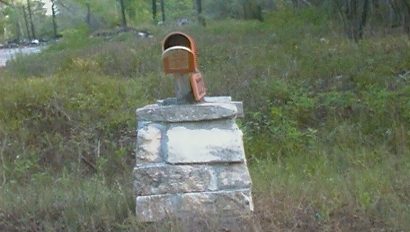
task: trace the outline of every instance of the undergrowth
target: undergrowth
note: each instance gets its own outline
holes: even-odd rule
[[[297,12],[285,10],[273,13],[263,23],[250,21],[211,21],[206,28],[194,26],[178,28],[194,36],[198,43],[200,68],[205,77],[209,95],[230,95],[236,100],[244,100],[245,118],[239,121],[244,134],[246,152],[254,184],[255,215],[264,230],[321,231],[397,231],[410,229],[410,185],[408,180],[410,176],[410,40],[401,35],[370,37],[356,43],[344,38],[328,16],[316,10],[308,9]],[[40,54],[15,59],[0,74],[0,181],[0,230],[71,230],[160,230],[164,228],[140,225],[135,220],[131,173],[135,140],[135,109],[158,99],[173,96],[171,78],[161,73],[161,38],[172,29],[153,28],[155,38],[142,39],[126,33],[112,38],[92,38],[81,28],[64,33],[63,42],[52,45]]]

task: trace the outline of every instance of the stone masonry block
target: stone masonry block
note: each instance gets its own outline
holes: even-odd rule
[[[234,163],[236,164],[222,165],[215,165],[211,166],[207,165],[175,165],[161,164],[149,165],[141,167],[136,167],[134,170],[134,188],[137,196],[155,195],[169,193],[171,194],[176,193],[201,192],[234,189],[243,189],[251,187],[251,179],[246,165],[242,163]]]
[[[243,189],[247,188],[251,188],[252,184],[251,176],[250,175],[246,163],[241,163],[239,164],[233,164],[217,166],[214,166],[214,174],[216,175],[217,185],[217,190],[238,189],[243,188]]]
[[[245,157],[242,139],[243,135],[234,122],[227,120],[229,127],[217,125],[222,122],[208,123],[203,125],[199,124],[176,124],[171,126],[166,133],[167,138],[167,142],[166,146],[167,154],[166,162],[174,164],[210,163],[244,162]]]
[[[140,123],[137,133],[137,143],[136,158],[136,162],[137,166],[141,164],[159,162],[163,161],[161,154],[161,145],[162,135],[165,128],[163,125],[154,123]]]
[[[175,166],[163,164],[165,165],[159,165],[143,167],[138,167],[134,169],[134,188],[138,196],[151,195],[170,193],[180,193],[206,191],[211,181],[211,174],[206,167],[199,167],[184,165]]]
[[[199,104],[175,105],[163,105],[155,104],[146,106],[137,110],[137,116],[139,121],[169,122],[179,122],[202,121],[213,120],[227,118],[235,118],[238,111],[235,104],[227,103],[197,103]]]
[[[250,214],[253,210],[253,205],[250,189],[244,189],[244,190],[209,192],[193,193],[173,194],[169,194],[145,196],[138,196],[136,199],[136,211],[137,219],[142,222],[149,222],[162,220],[168,217],[188,217],[193,215],[204,216],[219,215],[230,216]]]

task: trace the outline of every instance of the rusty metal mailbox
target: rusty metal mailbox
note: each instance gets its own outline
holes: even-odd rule
[[[197,67],[196,48],[195,44],[192,38],[185,34],[180,32],[175,32],[170,34],[164,39],[163,46],[163,51],[162,55],[164,68],[164,72],[168,74],[172,74],[176,73],[179,74],[192,73],[197,71]]]
[[[175,90],[178,103],[182,104],[187,103],[198,102],[202,100],[206,94],[206,90],[202,76],[198,69],[197,54],[195,42],[190,36],[180,32],[173,32],[165,37],[162,46],[162,55],[164,71],[167,74],[173,74],[175,78]]]

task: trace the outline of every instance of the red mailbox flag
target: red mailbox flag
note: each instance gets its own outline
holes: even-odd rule
[[[205,86],[201,73],[197,72],[198,73],[193,73],[190,77],[191,89],[192,87],[193,94],[196,101],[201,101],[204,97],[206,94],[206,90]]]

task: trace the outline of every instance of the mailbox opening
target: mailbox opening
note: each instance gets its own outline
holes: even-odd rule
[[[167,36],[164,41],[163,46],[163,51],[164,51],[169,48],[175,46],[183,46],[190,49],[190,50],[194,50],[193,48],[193,44],[191,39],[189,36],[179,32],[175,33],[173,33]]]

